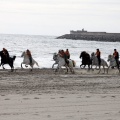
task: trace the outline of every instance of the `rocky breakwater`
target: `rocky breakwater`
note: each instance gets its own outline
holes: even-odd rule
[[[99,32],[94,32],[80,31],[70,31],[70,34],[67,34],[57,37],[57,39],[67,39],[78,40],[82,40],[97,41],[112,42],[120,42],[120,33],[113,33]]]

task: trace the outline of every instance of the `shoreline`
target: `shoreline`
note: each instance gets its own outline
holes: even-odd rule
[[[80,119],[81,120],[119,120],[120,116],[120,76],[116,70],[110,70],[110,74],[102,74],[104,73],[97,74],[97,70],[89,73],[87,70],[79,69],[75,69],[75,74],[71,74],[70,71],[67,75],[64,70],[60,73],[55,73],[51,68],[49,69],[43,68],[45,69],[33,69],[32,73],[29,69],[19,69],[14,72],[10,72],[10,70],[0,70],[0,119],[3,120],[34,120],[32,119],[39,120],[76,120]]]
[[[0,93],[5,92],[10,92],[14,91],[15,93],[19,91],[20,91],[20,93],[24,92],[28,92],[29,90],[33,92],[37,90],[37,91],[41,90],[46,93],[45,89],[48,89],[48,91],[53,92],[56,90],[59,91],[59,89],[62,90],[62,88],[65,89],[65,87],[70,88],[68,87],[72,88],[72,85],[76,87],[77,89],[81,89],[79,87],[79,84],[81,88],[81,86],[82,82],[84,81],[85,83],[90,80],[92,80],[93,84],[95,84],[101,80],[105,81],[106,83],[106,79],[110,79],[110,80],[114,78],[116,79],[120,79],[120,75],[117,70],[118,69],[110,69],[109,73],[107,75],[102,69],[100,74],[98,74],[98,70],[90,71],[88,73],[87,69],[80,69],[76,68],[75,70],[75,74],[73,74],[69,71],[70,72],[66,73],[66,69],[61,69],[63,70],[59,73],[60,72],[55,72],[53,69],[49,68],[44,68],[42,69],[33,69],[33,71],[32,71],[29,69],[18,69],[13,72],[12,72],[9,70],[0,70]],[[26,91],[21,91],[21,89],[23,89]],[[101,81],[99,82],[102,83],[102,81]],[[77,84],[78,82],[78,86]],[[99,87],[99,84],[98,85]],[[76,89],[75,90],[76,92]]]

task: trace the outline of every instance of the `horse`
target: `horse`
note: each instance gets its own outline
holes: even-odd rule
[[[97,68],[98,65],[99,67],[99,72],[97,73],[100,73],[101,69],[101,65],[103,67],[104,71],[105,74],[105,67],[109,68],[108,67],[108,66],[107,62],[103,59],[101,59],[101,62],[100,67],[99,65],[98,58],[96,57],[94,52],[92,53],[91,54],[92,64],[91,68],[92,68],[94,64]]]
[[[58,62],[57,55],[57,53],[54,53],[53,55],[53,59],[55,62],[52,66],[52,70],[54,67],[54,65],[58,64],[59,60]]]
[[[88,69],[90,69],[90,65],[92,65],[92,61],[89,54],[86,51],[82,51],[79,58],[82,58],[82,64],[80,65],[80,68],[82,68],[82,65],[84,69],[86,65],[88,65]],[[84,66],[83,65],[84,65]]]
[[[5,69],[4,66],[4,64],[8,64],[11,68],[11,72],[13,72],[14,68],[13,64],[15,60],[16,56],[10,57],[9,56],[9,60],[7,60],[5,55],[4,55],[3,51],[0,51],[1,61],[0,67],[2,64],[3,69]]]
[[[35,63],[38,67],[39,67],[38,63],[32,58],[32,64],[30,64],[30,61],[28,56],[25,51],[24,51],[21,56],[22,57],[24,57],[23,62],[21,63],[21,67],[23,70],[22,64],[26,64],[25,65],[27,68],[28,66],[26,65],[30,65],[31,69],[32,67],[31,72]]]
[[[53,57],[54,58],[58,61],[58,65],[56,71],[60,70],[63,65],[67,70],[67,74],[68,72],[68,67],[70,69],[71,73],[72,73],[76,72],[74,70],[75,65],[76,65],[74,60],[68,59],[67,58],[68,62],[68,65],[66,64],[65,59],[58,54],[54,54]]]
[[[108,60],[106,60],[110,63],[109,64],[108,70],[111,66],[111,68],[117,67],[117,68],[120,74],[120,70],[119,67],[118,67],[115,59],[113,55],[108,55]]]

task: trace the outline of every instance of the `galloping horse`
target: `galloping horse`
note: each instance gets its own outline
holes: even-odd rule
[[[33,69],[34,64],[35,64],[39,67],[38,63],[32,58],[32,64],[30,64],[30,61],[28,56],[25,51],[24,51],[21,56],[22,57],[24,57],[23,62],[21,64],[21,69],[22,67],[23,69],[22,64],[25,64],[27,68],[27,65],[30,65],[32,69],[31,70]]]
[[[110,67],[114,68],[112,67],[117,67],[117,68],[120,74],[120,70],[119,67],[118,67],[115,59],[113,55],[108,55],[108,59],[109,65],[108,70]]]
[[[92,64],[92,61],[89,54],[86,51],[82,51],[79,58],[82,58],[82,64],[80,65],[80,68],[82,68],[82,65],[84,69],[86,65],[88,65],[88,69],[90,69],[90,65]],[[84,65],[84,66],[83,65]]]
[[[91,55],[92,62],[92,66],[91,67],[94,65],[97,66],[99,66],[98,59],[95,55],[94,51]],[[108,67],[108,66],[107,62],[103,59],[101,59],[101,64],[100,65],[99,72],[98,72],[99,74],[101,70],[101,66],[103,66],[104,72],[105,74],[105,67],[109,68]]]
[[[58,61],[58,65],[56,71],[60,70],[62,66],[66,67],[68,73],[68,67],[72,73],[74,73],[75,61],[70,59],[68,59],[68,65],[66,64],[65,59],[58,54],[54,54],[53,57],[54,58]]]
[[[14,69],[13,63],[16,57],[17,56],[9,57],[9,60],[7,60],[5,55],[4,55],[2,51],[0,51],[1,61],[0,67],[2,64],[3,69],[5,69],[4,66],[4,64],[9,64],[10,68],[11,66],[11,71],[15,70]]]

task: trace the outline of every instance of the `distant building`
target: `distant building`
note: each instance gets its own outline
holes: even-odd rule
[[[76,31],[72,30],[71,29],[70,34],[79,34],[80,36],[80,34],[93,35],[105,35],[107,33],[105,32],[86,32],[88,31],[84,30],[84,27],[82,30],[78,30]]]

